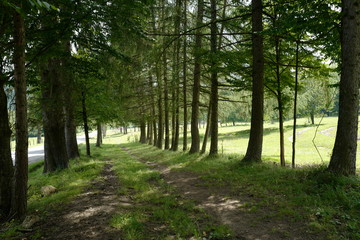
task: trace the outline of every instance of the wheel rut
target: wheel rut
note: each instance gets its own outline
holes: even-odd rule
[[[181,196],[195,202],[197,206],[202,209],[211,216],[217,223],[229,226],[233,232],[235,239],[243,239],[252,240],[259,239],[263,240],[284,239],[309,239],[323,239],[308,233],[304,229],[304,223],[294,221],[289,218],[284,218],[280,219],[272,216],[275,210],[258,207],[256,211],[252,211],[252,206],[262,199],[257,199],[251,194],[244,192],[237,193],[235,194],[231,188],[227,186],[220,186],[212,184],[206,184],[201,175],[179,169],[174,169],[162,164],[144,159],[132,153],[130,149],[124,147],[122,148],[136,159],[146,164],[151,168],[160,172],[165,182],[175,187]]]

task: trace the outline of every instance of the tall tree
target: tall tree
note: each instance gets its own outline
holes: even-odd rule
[[[217,49],[217,34],[218,32],[216,23],[217,17],[217,7],[216,0],[211,0],[211,37],[210,41],[211,53],[211,94],[210,98],[211,104],[210,103],[211,111],[210,117],[211,119],[210,130],[211,138],[210,151],[210,155],[216,155],[218,152],[218,84],[217,61],[216,57]]]
[[[12,161],[10,145],[11,137],[11,131],[9,123],[7,98],[6,94],[4,90],[5,78],[3,75],[0,75],[0,111],[1,115],[0,120],[0,166],[1,164],[0,173],[0,220],[4,219],[9,215],[11,207],[11,203],[13,180],[13,165]]]
[[[182,68],[183,66],[182,72],[183,98],[183,151],[187,151],[187,134],[188,128],[187,130],[188,124],[188,117],[187,96],[187,39],[185,35],[183,42],[183,61]],[[187,0],[184,0],[183,15],[183,25],[182,27],[184,32],[187,31]]]
[[[65,88],[63,74],[62,70],[61,59],[56,57],[47,59],[42,68],[42,72],[41,76],[42,82],[42,90],[43,120],[45,143],[45,157],[44,172],[47,173],[52,172],[58,169],[63,169],[69,167],[69,160],[67,152],[65,133],[65,115],[63,110],[65,101],[63,88]]]
[[[66,87],[66,91],[64,91],[64,97],[66,100],[64,105],[65,117],[65,135],[67,151],[68,157],[71,159],[80,157],[77,141],[76,131],[75,112],[76,101],[75,96],[75,90],[73,73],[71,65],[71,46],[70,41],[65,41],[64,56],[62,60],[62,64],[64,72],[64,79]]]
[[[360,0],[342,0],[342,17],[341,52],[341,75],[340,84],[339,107],[339,116],[335,143],[328,169],[332,172],[343,175],[355,175],[356,171],[357,132],[358,132],[359,85],[360,77]]]
[[[173,114],[174,112],[173,121],[173,131],[172,135],[173,135],[171,150],[176,151],[178,150],[179,140],[179,116],[180,108],[179,110],[180,100],[180,66],[179,68],[180,62],[180,37],[174,42],[174,46],[173,79]],[[175,12],[174,23],[174,35],[180,34],[181,12],[181,0],[176,0]]]
[[[261,161],[263,138],[263,131],[264,99],[264,64],[263,41],[263,37],[261,32],[263,31],[262,14],[263,9],[262,0],[252,0],[252,55],[253,59],[252,70],[252,101],[251,122],[250,135],[248,144],[247,151],[243,160],[250,162],[252,161],[257,162]]]
[[[90,144],[89,133],[88,116],[86,104],[86,94],[83,90],[82,92],[82,116],[84,129],[85,135],[86,151],[86,155],[88,156],[92,155],[91,154]]]
[[[195,153],[199,152],[200,148],[200,138],[198,126],[199,120],[200,91],[201,67],[201,57],[199,52],[202,47],[202,36],[201,27],[203,23],[204,7],[204,0],[198,0],[197,6],[197,10],[196,27],[197,28],[195,36],[194,55],[195,53],[194,62],[194,66],[193,89],[192,107],[191,128],[191,140],[192,140],[191,144],[190,153]]]
[[[15,93],[16,115],[16,139],[15,162],[14,187],[14,193],[12,201],[12,214],[18,219],[24,219],[27,209],[27,193],[28,185],[27,187],[28,175],[28,141],[27,108],[26,83],[25,72],[25,25],[23,16],[15,10],[13,14],[14,28],[14,59],[13,57],[14,67]],[[22,6],[20,1],[16,1],[20,10]]]

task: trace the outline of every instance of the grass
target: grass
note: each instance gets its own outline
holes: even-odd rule
[[[104,140],[104,145],[100,148],[92,147],[92,158],[83,157],[77,160],[72,160],[71,168],[46,175],[42,174],[43,163],[36,163],[29,166],[29,214],[43,213],[57,209],[80,193],[92,180],[98,176],[105,162],[111,159],[114,164],[114,168],[122,185],[118,191],[120,196],[126,196],[133,201],[131,205],[121,206],[109,224],[113,227],[121,230],[124,239],[142,239],[144,235],[161,239],[187,239],[191,238],[224,239],[231,237],[231,232],[227,227],[214,224],[204,212],[196,208],[194,203],[179,196],[174,189],[163,181],[158,171],[151,170],[144,164],[120,148],[119,144],[128,148],[135,154],[146,160],[155,161],[167,165],[175,171],[190,171],[201,175],[204,183],[210,185],[230,186],[233,196],[245,192],[258,200],[249,207],[254,213],[264,208],[269,209],[269,217],[304,222],[309,232],[325,234],[327,239],[360,239],[360,182],[357,176],[352,178],[334,176],[324,171],[334,143],[337,118],[324,118],[320,127],[309,125],[305,119],[297,120],[300,124],[297,131],[301,131],[297,143],[297,159],[298,169],[282,168],[278,166],[279,153],[277,124],[265,123],[264,128],[264,145],[263,150],[264,160],[263,164],[243,165],[239,163],[246,150],[249,132],[249,123],[219,128],[219,157],[210,158],[205,155],[191,154],[180,152],[162,151],[151,146],[138,143],[138,132],[125,135],[115,133]],[[285,124],[285,141],[286,157],[289,165],[291,150],[292,122],[288,120]],[[4,226],[7,232],[0,232],[0,239],[8,239],[17,235],[18,225],[11,223]],[[47,197],[41,197],[40,188],[45,185],[54,185],[59,191]],[[323,160],[319,156],[312,142],[316,131],[315,142]],[[85,153],[83,143],[81,151]]]
[[[82,157],[78,159],[70,161],[70,168],[63,170],[54,172],[50,174],[43,174],[43,162],[34,163],[29,165],[28,200],[28,215],[39,215],[41,216],[47,212],[53,211],[60,208],[75,197],[82,192],[84,188],[90,184],[91,180],[97,177],[102,169],[105,162],[104,157],[99,154],[100,149],[93,148],[94,152],[92,157]],[[0,231],[0,239],[12,239],[17,237],[19,233],[16,231],[21,227],[17,222],[11,222],[2,227],[5,231]],[[57,188],[57,192],[49,196],[43,197],[40,190],[42,186],[51,185]]]
[[[158,171],[152,170],[145,164],[139,161],[124,151],[119,149],[119,146],[110,143],[117,142],[121,139],[121,135],[110,139],[106,139],[103,149],[107,152],[107,156],[111,158],[115,164],[114,168],[119,177],[121,183],[121,187],[118,191],[121,196],[126,196],[134,202],[130,206],[126,205],[119,208],[119,213],[113,216],[110,224],[115,228],[119,229],[123,234],[124,239],[144,239],[144,235],[149,239],[190,239],[200,239],[208,235],[218,236],[218,239],[228,239],[231,235],[229,229],[224,226],[214,224],[206,214],[197,208],[193,202],[184,199],[177,194],[172,187],[165,183]]]
[[[210,185],[230,186],[233,196],[244,192],[253,196],[258,201],[250,208],[255,212],[260,209],[269,209],[269,217],[294,221],[301,221],[307,224],[308,231],[316,233],[326,234],[326,239],[360,239],[360,182],[358,178],[339,177],[326,172],[324,166],[312,167],[306,167],[298,169],[281,168],[273,164],[272,159],[265,159],[263,164],[244,165],[240,163],[240,156],[234,155],[226,155],[214,158],[198,155],[190,155],[186,153],[176,153],[159,150],[153,147],[134,143],[125,145],[135,154],[146,160],[156,161],[166,165],[176,170],[191,171],[202,175],[203,182]]]
[[[315,125],[311,125],[306,118],[302,118],[298,119],[297,131],[302,133],[297,135],[296,146],[296,166],[321,165],[329,162],[335,139],[337,122],[337,117],[326,117],[324,118],[315,118]],[[219,153],[225,155],[235,155],[240,158],[245,155],[249,137],[250,127],[250,123],[236,123],[236,127],[231,125],[219,127]],[[280,156],[278,123],[264,122],[264,128],[263,151],[263,157],[276,163],[279,163],[279,154]],[[291,165],[292,143],[292,128],[293,120],[284,121],[285,153],[286,165]],[[130,133],[122,138],[120,142],[137,142],[139,138],[139,132],[134,133]],[[202,140],[205,129],[200,127],[201,140]],[[188,134],[188,149],[191,143],[190,131]],[[360,168],[360,162],[358,162],[356,167]],[[208,141],[207,150],[209,149],[210,141]],[[179,147],[183,143],[181,137]],[[360,147],[357,154],[360,155]],[[360,128],[359,133],[360,136]]]

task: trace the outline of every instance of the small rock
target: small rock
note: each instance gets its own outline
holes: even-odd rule
[[[57,192],[57,190],[54,186],[50,185],[46,185],[48,186],[44,186],[41,188],[41,192],[42,196],[44,196],[45,197],[50,195],[56,192]]]
[[[41,219],[38,216],[34,215],[30,216],[32,215],[28,216],[26,216],[26,217],[22,223],[21,226],[26,229],[30,229],[33,225],[39,221]]]

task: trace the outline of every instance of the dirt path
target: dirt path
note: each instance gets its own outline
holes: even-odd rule
[[[163,178],[167,183],[175,187],[183,197],[194,201],[198,207],[203,209],[219,223],[228,225],[235,234],[235,239],[257,240],[292,239],[323,239],[305,232],[304,223],[295,222],[291,219],[279,219],[271,216],[275,209],[258,209],[255,211],[249,211],[254,202],[260,201],[245,192],[234,194],[229,187],[223,186],[205,185],[200,175],[180,170],[172,170],[166,166],[155,162],[146,161],[131,153],[128,149],[124,148],[124,150],[128,151],[132,156],[148,165],[151,168],[160,171]]]
[[[320,131],[320,133],[326,136],[333,137],[334,137],[334,135],[333,130],[337,128],[336,127],[333,127]]]
[[[120,239],[120,233],[108,225],[112,215],[116,212],[118,204],[126,204],[116,194],[119,184],[118,179],[115,173],[112,169],[112,165],[108,163],[105,166],[101,174],[101,177],[93,181],[90,187],[71,202],[57,211],[51,212],[41,218],[43,219],[33,227],[40,230],[42,235],[42,239],[77,240],[82,239],[105,240],[113,240]]]
[[[298,139],[301,135],[301,134],[311,129],[312,128],[307,128],[303,129],[299,131],[297,131],[296,136]],[[288,140],[291,142],[293,142],[293,135],[292,135],[288,137]]]

